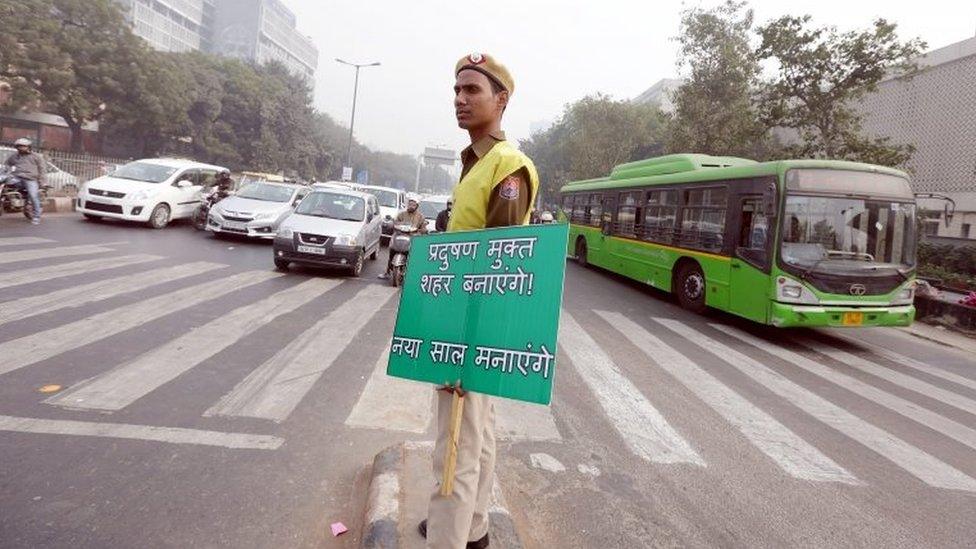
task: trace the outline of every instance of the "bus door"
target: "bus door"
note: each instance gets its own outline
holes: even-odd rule
[[[741,316],[763,323],[767,322],[771,293],[770,272],[775,222],[776,187],[773,180],[758,180],[753,183],[748,183],[736,188],[730,203],[732,250],[730,281],[730,311]]]

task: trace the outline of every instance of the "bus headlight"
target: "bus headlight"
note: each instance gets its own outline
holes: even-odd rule
[[[792,285],[782,286],[781,291],[783,297],[792,298],[796,299],[801,297],[802,293],[802,287]]]
[[[913,302],[914,296],[914,287],[909,286],[902,289],[897,295],[892,304],[909,304]]]

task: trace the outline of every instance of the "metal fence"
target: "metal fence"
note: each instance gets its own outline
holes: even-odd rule
[[[50,150],[40,149],[36,151],[43,155],[48,162],[47,183],[57,192],[71,195],[76,193],[81,184],[114,171],[117,167],[132,160],[115,158],[84,153],[76,153],[57,150]],[[5,160],[14,149],[12,143],[0,143],[0,160]]]

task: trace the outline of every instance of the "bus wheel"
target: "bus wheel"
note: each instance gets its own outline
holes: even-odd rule
[[[704,276],[700,266],[696,263],[692,262],[688,262],[681,266],[678,271],[675,289],[677,294],[678,300],[681,306],[688,310],[699,314],[705,312],[706,306],[705,302],[706,292],[706,285]]]
[[[576,241],[575,254],[577,263],[585,268],[588,264],[587,259],[587,248],[586,243],[584,239],[581,238]]]

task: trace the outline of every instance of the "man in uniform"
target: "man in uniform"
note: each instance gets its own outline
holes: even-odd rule
[[[422,233],[426,231],[425,227],[427,223],[426,219],[419,210],[419,203],[416,197],[411,195],[407,200],[407,209],[398,213],[394,221],[394,227],[399,224],[403,223],[410,224],[413,228]],[[395,253],[391,247],[389,251],[387,268],[385,272],[377,277],[381,279],[388,279],[392,269],[392,260]]]
[[[462,174],[453,196],[453,209],[448,226],[448,232],[527,224],[538,187],[538,177],[532,161],[507,141],[501,129],[501,119],[514,89],[514,81],[508,70],[488,54],[475,53],[461,59],[455,66],[454,104],[459,127],[468,131],[471,143],[461,154]],[[450,496],[442,496],[438,485],[431,496],[427,518],[419,528],[429,548],[440,549],[484,548],[488,546],[488,505],[493,483],[495,459],[494,408],[488,395],[463,392],[465,400],[459,437],[454,490]],[[445,453],[449,441],[453,392],[464,388],[443,387],[437,390],[438,436],[434,452],[434,474],[439,483],[442,478]]]

